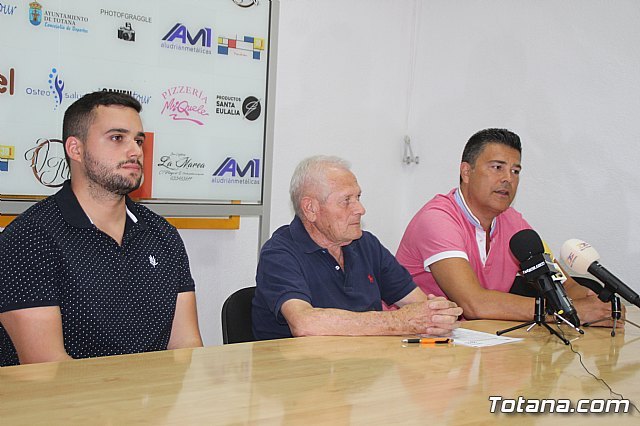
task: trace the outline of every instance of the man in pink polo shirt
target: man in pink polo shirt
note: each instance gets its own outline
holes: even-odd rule
[[[534,299],[509,293],[519,269],[519,263],[510,252],[509,241],[519,230],[532,228],[522,215],[510,206],[516,194],[521,168],[521,145],[519,136],[505,129],[485,129],[474,134],[465,146],[460,167],[460,186],[443,195],[437,195],[418,211],[407,227],[396,255],[397,260],[408,269],[414,280],[424,292],[445,296],[462,307],[465,319],[497,319],[523,321],[531,320],[534,310]],[[565,288],[583,322],[597,320],[611,315],[609,304],[603,303],[593,294],[570,278],[565,283]],[[598,325],[612,325],[604,322]]]

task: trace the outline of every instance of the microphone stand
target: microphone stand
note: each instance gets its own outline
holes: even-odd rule
[[[611,332],[611,337],[615,337],[617,323],[621,318],[621,302],[619,297],[615,293],[606,283],[598,293],[598,297],[602,302],[611,302],[611,319],[613,320],[613,324]],[[598,320],[590,322],[586,322],[582,324],[584,327],[588,327],[592,325],[609,319],[608,317],[604,317]],[[640,325],[637,324],[629,320],[624,320],[627,322],[640,329]]]
[[[505,329],[497,331],[496,335],[500,336],[500,335],[529,326],[526,330],[528,332],[537,325],[545,327],[552,335],[554,335],[566,345],[570,344],[569,340],[560,335],[557,331],[550,327],[545,321],[545,305],[543,295],[538,294],[535,299],[535,303],[534,320],[527,322]],[[557,319],[563,321],[582,334],[584,334],[584,331],[577,327],[576,327],[556,312],[551,312]]]

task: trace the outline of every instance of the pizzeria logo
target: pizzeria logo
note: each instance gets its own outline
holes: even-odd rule
[[[209,114],[207,107],[208,97],[203,90],[193,87],[180,85],[171,87],[162,92],[163,104],[161,115],[169,117],[175,121],[187,121],[201,126],[205,124],[203,120],[207,118]]]
[[[24,158],[28,161],[36,180],[46,187],[60,187],[70,176],[69,167],[65,158],[64,143],[59,139],[55,139],[41,138],[36,141],[36,146],[30,149],[25,153]]]

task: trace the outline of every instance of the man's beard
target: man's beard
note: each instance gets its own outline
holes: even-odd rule
[[[109,192],[119,195],[126,195],[139,188],[142,178],[142,172],[136,180],[128,178],[112,172],[103,164],[95,160],[89,153],[85,151],[84,156],[85,172],[88,179]],[[118,163],[117,168],[129,163],[138,164],[142,171],[142,163],[138,160],[129,160]]]

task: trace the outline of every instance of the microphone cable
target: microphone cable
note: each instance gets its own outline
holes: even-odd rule
[[[572,352],[578,356],[579,362],[583,369],[591,376],[596,380],[604,384],[609,391],[611,396],[617,397],[616,399],[622,400],[624,399],[628,400],[632,408],[640,415],[640,411],[636,405],[633,401],[629,399],[624,397],[624,395],[613,390],[611,386],[602,378],[596,375],[590,371],[584,363],[582,357],[581,353],[574,349],[573,345],[570,339],[567,339],[564,332],[561,327],[557,327],[557,328],[565,339],[569,342],[569,347]]]

